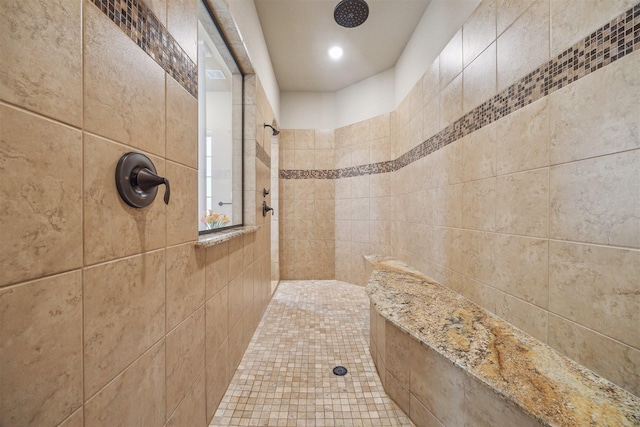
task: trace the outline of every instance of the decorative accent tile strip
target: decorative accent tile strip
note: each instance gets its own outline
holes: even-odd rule
[[[141,48],[192,95],[197,98],[197,66],[182,49],[178,43],[142,0],[91,0],[95,5]]]
[[[271,159],[262,146],[256,141],[256,155],[261,162],[270,169],[271,167]]]
[[[514,112],[639,49],[640,45],[640,2],[571,47],[527,75],[509,87],[469,112],[450,125],[417,146],[393,160],[380,163],[356,166],[334,170],[280,170],[281,179],[333,179],[390,172],[398,170],[469,134]]]

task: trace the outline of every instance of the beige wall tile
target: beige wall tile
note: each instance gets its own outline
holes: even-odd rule
[[[498,175],[549,166],[549,121],[548,98],[546,97],[523,108],[496,122],[496,134],[500,136],[497,140],[497,171]]]
[[[502,34],[518,17],[528,9],[535,0],[497,0],[497,10],[496,14],[497,32],[498,36]]]
[[[0,169],[2,173],[0,184],[0,239],[3,243],[0,247],[1,286],[56,273],[80,267],[82,262],[81,158],[82,154],[81,133],[5,105],[0,105]]]
[[[434,60],[434,61],[427,69],[423,75],[422,80],[422,94],[423,98],[422,103],[424,107],[434,99],[438,98],[440,90],[440,70],[439,57]]]
[[[640,82],[637,71],[640,67],[640,55],[629,55],[611,64],[550,95],[549,100],[550,118],[550,163],[555,164],[623,151],[640,147],[640,117],[637,101],[640,97]]]
[[[562,242],[550,241],[550,310],[554,313],[640,349],[640,337],[638,333],[638,321],[637,314],[640,310],[640,251]]]
[[[463,140],[458,140],[438,150],[424,159],[428,161],[432,161],[431,165],[432,179],[432,184],[427,187],[449,185],[463,182],[464,173],[463,170]],[[414,178],[422,178],[425,171],[419,168]],[[413,190],[415,180],[407,183]],[[415,164],[419,164],[417,161]]]
[[[231,377],[232,377],[240,363],[244,353],[245,348],[244,345],[244,327],[242,319],[241,317],[238,322],[231,328],[229,336],[229,368]]]
[[[80,270],[23,284],[0,289],[0,396],[0,425],[12,426],[23,425],[57,425],[82,405],[82,277]]]
[[[435,212],[435,225],[439,225],[453,227],[461,227],[462,225],[463,188],[462,184],[459,185],[449,186],[438,188],[436,197]]]
[[[449,281],[448,286],[455,291],[460,293],[470,300],[489,311],[496,312],[496,299],[498,292],[496,289],[488,285],[477,281],[465,276],[460,277],[461,288],[458,289],[457,280]]]
[[[314,167],[317,169],[335,169],[335,151],[332,149],[328,150],[314,150]]]
[[[229,280],[236,278],[242,272],[242,268],[243,264],[242,255],[244,252],[244,240],[242,236],[229,240]]]
[[[84,28],[84,126],[86,130],[145,151],[162,156],[165,152],[165,71],[92,4],[88,0],[84,0],[83,6]]]
[[[640,364],[640,351],[623,344],[563,318],[549,314],[549,344],[572,359],[606,378],[637,396],[640,392],[640,374],[637,369]]]
[[[534,418],[528,416],[520,409],[515,407],[503,397],[475,379],[470,377],[466,377],[464,390],[465,398],[465,417],[473,426],[482,427],[507,426],[530,427],[536,427],[541,424]]]
[[[411,344],[411,377],[410,381],[412,394],[432,413],[447,426],[464,426],[464,372],[433,350],[422,345],[412,339]]]
[[[84,427],[83,410],[81,407],[62,423],[58,426],[61,427]]]
[[[444,90],[454,78],[462,72],[463,66],[463,44],[462,29],[460,29],[452,38],[442,51],[439,56],[440,91]]]
[[[167,2],[167,28],[171,34],[181,47],[194,63],[197,63],[198,58],[197,51],[198,33],[197,35],[198,26],[197,22],[198,10],[198,0],[172,0]]]
[[[440,100],[438,96],[436,96],[424,105],[422,115],[422,126],[423,132],[422,139],[426,140],[437,133],[441,129],[440,120]]]
[[[294,169],[315,169],[315,155],[314,150],[310,149],[302,149],[294,151]]]
[[[281,129],[281,132],[279,136],[279,144],[282,150],[295,150],[295,131],[291,129]]]
[[[225,341],[217,353],[210,362],[206,366],[205,380],[206,386],[206,408],[207,420],[211,419],[224,395],[232,376],[229,370],[229,359],[228,340]]]
[[[294,132],[294,140],[295,138],[294,146],[296,150],[313,150],[315,147],[315,131],[313,130],[296,129]]]
[[[454,267],[462,273],[476,280],[486,283],[492,283],[492,279],[498,269],[499,256],[496,255],[496,244],[497,234],[465,230],[459,231],[454,231],[454,236],[451,242],[450,257],[454,265],[443,265],[446,267]]]
[[[191,243],[171,248],[166,249],[166,289],[167,301],[166,311],[167,315],[166,322],[166,329],[171,330],[205,302],[205,252]]]
[[[390,137],[390,118],[389,114],[383,114],[370,119],[370,138],[373,140]]]
[[[145,0],[145,4],[151,9],[154,14],[162,24],[166,26],[166,0]]]
[[[314,148],[317,150],[334,150],[335,148],[334,129],[314,129],[314,139],[315,143]]]
[[[171,199],[166,207],[167,215],[167,245],[176,244],[196,240],[198,236],[198,220],[197,203],[198,171],[169,161],[166,164],[166,175],[172,184]],[[163,195],[157,198],[156,203],[164,203],[161,198],[164,194],[163,189],[159,189],[159,194]]]
[[[557,166],[550,169],[550,220],[549,237],[566,240],[636,247],[640,247],[640,206],[637,202],[640,189],[640,150],[628,152]]]
[[[549,214],[549,168],[535,170],[498,177],[496,184],[496,231],[500,232],[537,237],[547,237],[548,232]]]
[[[496,288],[544,309],[548,309],[549,292],[548,265],[549,253],[548,240],[497,234],[495,238],[495,257],[494,262],[495,266],[493,284]]]
[[[467,20],[463,26],[463,52],[464,66],[467,66],[496,39],[496,4],[497,0],[483,0]]]
[[[580,40],[602,25],[608,22],[636,4],[635,0],[550,0],[551,22],[551,54],[556,55]]]
[[[209,299],[226,286],[229,282],[229,268],[230,264],[229,249],[229,242],[225,242],[206,249],[206,299]]]
[[[544,343],[548,343],[548,311],[531,304],[505,293],[500,292],[495,300],[495,313],[512,325],[531,335]]]
[[[495,125],[489,125],[466,136],[459,141],[462,146],[462,179],[464,182],[492,177],[496,175],[496,155],[497,137]]]
[[[229,331],[229,294],[228,287],[225,287],[213,297],[207,301],[206,306],[206,359],[208,363],[218,351],[228,337]]]
[[[171,414],[186,394],[205,367],[205,308],[200,308],[166,336],[166,392],[167,414]]]
[[[549,13],[548,0],[538,0],[530,7],[497,39],[497,82],[499,91],[501,91],[545,62],[549,59]]]
[[[398,327],[387,321],[385,323],[385,364],[386,368],[397,380],[401,386],[408,389],[410,374],[410,347],[412,339],[408,333],[401,331]]]
[[[208,425],[207,421],[206,410],[205,380],[205,375],[203,371],[173,414],[171,414],[167,422],[166,427],[181,427],[185,426],[204,427]]]
[[[84,407],[85,425],[111,427],[117,425],[128,425],[163,426],[166,418],[165,411],[165,350],[164,341],[161,341],[144,354],[97,394],[87,401]]]
[[[492,43],[475,59],[464,69],[463,76],[464,85],[463,90],[463,112],[467,112],[493,97],[496,93],[496,43]]]
[[[469,229],[489,231],[494,231],[496,222],[496,178],[490,178],[481,180],[469,182],[462,184],[463,188],[463,227]]]
[[[228,286],[229,298],[229,328],[230,330],[236,327],[241,318],[243,310],[244,297],[243,292],[243,283],[241,280],[241,276],[238,276],[230,282]]]
[[[165,245],[165,211],[162,188],[153,204],[143,209],[137,209],[129,206],[120,198],[115,184],[114,173],[120,157],[129,151],[126,147],[84,133],[84,264],[88,265],[159,248]],[[156,167],[158,174],[165,176],[165,167],[163,159],[153,156],[149,157]]]
[[[198,168],[198,130],[197,126],[198,114],[198,104],[197,99],[190,94],[171,77],[167,75],[166,82],[166,158],[193,168]]]
[[[149,348],[165,334],[165,254],[162,250],[108,263],[86,269],[84,273],[84,367],[85,397],[91,396]]]
[[[415,424],[420,426],[439,427],[444,427],[442,423],[417,399],[412,395],[410,395],[410,410],[409,414],[410,418]]]
[[[35,2],[26,7],[21,0],[9,0],[2,3],[3,10],[0,16],[0,27],[5,29],[0,36],[0,55],[3,59],[2,70],[0,74],[0,99],[30,110],[75,126],[80,126],[82,121],[82,105],[81,3],[77,1],[56,0],[47,2]]]
[[[410,394],[408,388],[408,383],[402,383],[387,369],[385,377],[385,383],[384,387],[385,391],[389,396],[405,414],[410,414]]]
[[[440,130],[451,124],[462,116],[463,112],[463,76],[461,74],[456,77],[445,87],[440,91]]]

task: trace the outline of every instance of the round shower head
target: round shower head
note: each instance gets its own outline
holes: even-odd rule
[[[342,26],[348,28],[356,27],[365,22],[368,17],[369,11],[367,3],[363,0],[341,0],[334,9],[334,18],[337,23]]]

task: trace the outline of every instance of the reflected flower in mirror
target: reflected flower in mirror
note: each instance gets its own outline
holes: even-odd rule
[[[213,229],[223,227],[227,225],[230,221],[229,217],[225,214],[220,214],[215,212],[211,210],[209,210],[201,217],[200,221],[206,225],[207,229]]]

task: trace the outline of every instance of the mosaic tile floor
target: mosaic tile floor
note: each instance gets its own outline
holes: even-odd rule
[[[409,419],[384,392],[369,353],[369,301],[363,287],[336,281],[281,281],[279,286],[210,425],[215,427],[222,426],[413,426]],[[343,377],[335,376],[331,370],[338,365],[345,366],[349,372]]]

